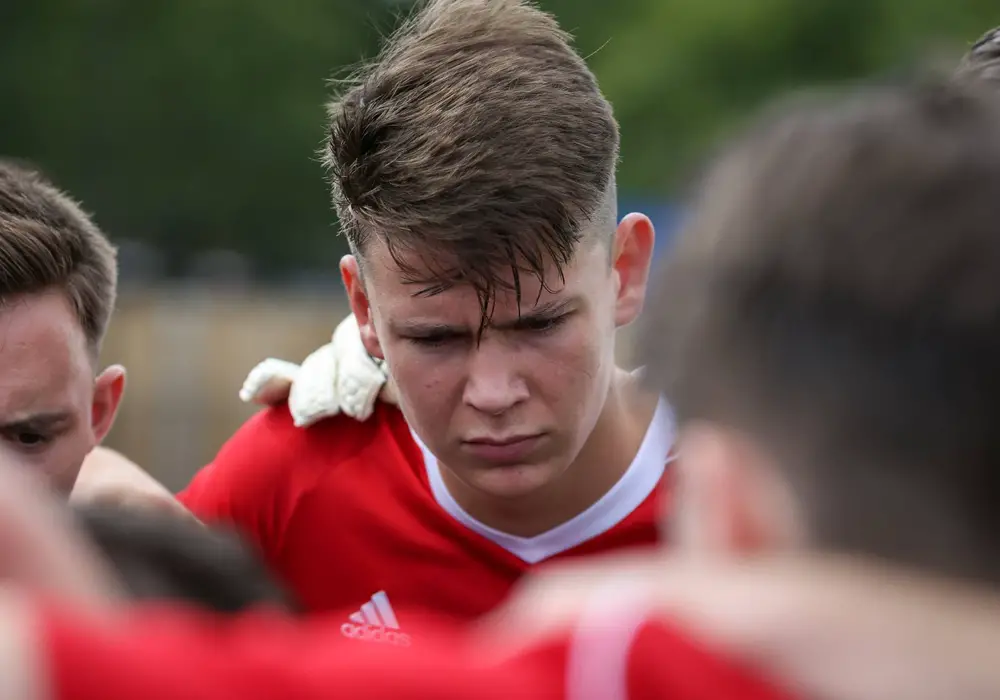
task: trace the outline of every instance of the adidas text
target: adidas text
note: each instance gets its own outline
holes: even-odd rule
[[[341,625],[341,633],[348,638],[381,643],[385,643],[408,648],[411,644],[410,636],[402,632],[378,626],[347,622]]]

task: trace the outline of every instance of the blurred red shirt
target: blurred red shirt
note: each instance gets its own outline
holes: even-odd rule
[[[444,623],[415,615],[412,620],[412,647],[352,643],[340,636],[338,620],[318,615],[303,622],[259,612],[228,620],[175,610],[145,610],[113,623],[102,623],[51,608],[42,616],[42,658],[50,676],[51,700],[314,700],[340,697],[373,700],[440,700],[478,698],[485,700],[654,700],[785,700],[791,696],[753,670],[727,660],[665,620],[639,616],[583,624],[512,652],[509,648],[473,640]]]
[[[295,427],[286,406],[276,407],[255,415],[225,444],[214,461],[203,469],[178,498],[206,523],[234,525],[261,550],[270,567],[286,583],[308,612],[339,611],[346,635],[406,644],[408,623],[396,610],[430,610],[459,619],[473,619],[495,607],[525,572],[548,560],[656,544],[664,494],[660,486],[672,456],[673,422],[669,407],[662,400],[636,458],[618,483],[597,503],[570,521],[538,536],[525,538],[502,534],[474,520],[453,500],[443,484],[436,459],[417,441],[398,408],[381,402],[370,419],[362,423],[341,414],[305,429]]]

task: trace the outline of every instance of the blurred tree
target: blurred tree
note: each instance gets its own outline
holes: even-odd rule
[[[0,152],[33,161],[81,198],[113,235],[154,245],[165,253],[168,270],[186,270],[204,251],[238,250],[250,256],[259,275],[284,276],[306,268],[332,270],[344,244],[338,239],[316,151],[323,137],[325,79],[377,51],[378,41],[410,3],[405,0],[300,0],[294,4],[261,0],[36,0],[0,4],[0,93]],[[1000,19],[995,0],[941,3],[936,0],[615,0],[541,0],[578,39],[615,107],[623,129],[622,190],[665,197],[680,175],[717,135],[771,94],[794,86],[854,78],[904,62],[933,38],[959,49]]]
[[[266,0],[150,0],[141,3],[118,0],[37,0],[32,3],[5,3],[0,15],[0,59],[9,69],[0,73],[0,94],[8,108],[0,111],[0,151],[34,161],[83,200],[114,235],[145,240],[164,250],[172,270],[181,269],[197,251],[229,247],[249,251],[262,272],[278,272],[303,264],[330,264],[336,260],[335,229],[316,153],[323,136],[325,81],[335,66],[343,66],[372,51],[391,9],[369,10],[360,1],[277,3]]]
[[[663,193],[704,153],[706,147],[773,94],[806,85],[829,84],[870,75],[915,61],[929,46],[941,42],[957,56],[964,46],[1000,19],[1000,11],[993,0],[974,0],[945,4],[932,0],[761,0],[750,2],[711,0],[690,2],[649,0],[643,11],[612,27],[610,43],[593,59],[593,66],[618,113],[623,133],[622,188]]]

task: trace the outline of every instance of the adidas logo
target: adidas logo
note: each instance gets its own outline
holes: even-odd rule
[[[393,609],[385,591],[379,591],[372,596],[369,602],[364,603],[359,610],[349,616],[349,622],[344,623],[341,627],[341,632],[345,637],[367,641],[387,643],[399,646],[410,646],[411,640],[409,636],[399,630],[399,625]]]

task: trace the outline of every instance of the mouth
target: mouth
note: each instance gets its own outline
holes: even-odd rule
[[[523,462],[544,438],[544,434],[532,434],[498,438],[486,437],[470,439],[462,442],[463,451],[483,461],[495,463],[499,465],[509,465]]]

